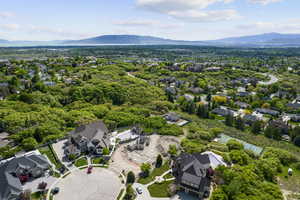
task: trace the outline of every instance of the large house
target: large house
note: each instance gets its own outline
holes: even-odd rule
[[[214,169],[220,165],[226,166],[226,164],[223,160],[221,156],[217,155],[212,152],[207,152],[203,153],[199,153],[189,154],[184,153],[179,156],[174,160],[172,168],[172,172],[176,180],[176,185],[187,193],[192,193],[198,195],[200,199],[204,197],[208,197],[210,193],[211,185],[211,179],[214,173]]]
[[[70,132],[70,137],[65,148],[65,154],[68,156],[72,154],[73,155],[78,156],[82,153],[89,153],[99,155],[101,155],[104,148],[109,148],[110,146],[110,139],[111,135],[110,135],[108,130],[104,123],[101,121],[98,121],[85,125],[80,126]]]
[[[23,190],[23,186],[22,185],[31,180],[45,175],[45,172],[51,167],[46,157],[37,153],[38,152],[31,152],[33,153],[28,153],[22,156],[13,158],[2,162],[0,165],[0,200],[13,200],[18,199]]]

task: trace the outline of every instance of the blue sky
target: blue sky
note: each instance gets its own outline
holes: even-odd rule
[[[206,40],[234,36],[257,34],[270,32],[291,33],[300,33],[300,0],[8,0],[2,0],[0,8],[0,38],[11,40],[47,40],[78,39],[108,34],[127,34],[150,35],[173,39],[192,40]]]

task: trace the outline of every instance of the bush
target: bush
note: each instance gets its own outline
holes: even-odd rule
[[[229,153],[230,158],[234,164],[245,165],[246,165],[250,162],[250,158],[247,153],[246,153],[243,151],[238,150],[234,150]]]
[[[129,184],[131,184],[135,182],[135,176],[133,172],[131,170],[129,173],[128,171],[126,183]]]
[[[238,140],[231,139],[226,143],[228,144],[226,144],[229,150],[243,150],[244,148],[243,144],[237,141]]]
[[[275,148],[271,147],[267,147],[265,150],[264,155],[263,153],[263,158],[278,158],[283,165],[286,166],[291,165],[289,164],[296,163],[298,161],[299,161],[293,154],[285,150]]]

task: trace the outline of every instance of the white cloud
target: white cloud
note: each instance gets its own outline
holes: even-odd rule
[[[283,0],[247,0],[253,3],[258,3],[259,4],[266,5],[272,3],[279,2]]]
[[[223,21],[232,20],[238,18],[240,18],[239,17],[238,13],[234,10],[221,10],[209,11],[205,11],[199,10],[201,11],[193,10],[188,10],[184,12],[176,11],[169,12],[169,15],[174,16],[172,17],[176,18],[191,22],[212,22]]]
[[[159,21],[153,20],[134,19],[133,19],[127,19],[129,20],[124,20],[113,22],[114,25],[130,27],[136,28],[137,27],[146,27],[144,28],[151,27],[165,29],[173,29],[178,28],[183,26],[183,24],[179,23],[163,23]]]
[[[15,16],[15,14],[11,12],[0,12],[0,18],[9,18]]]
[[[209,5],[217,3],[229,3],[235,0],[137,0],[137,5],[142,8],[148,9],[152,11],[162,12],[179,11],[195,9],[203,9],[208,7]]]
[[[20,29],[20,25],[16,24],[3,24],[1,25],[0,26],[0,30],[9,31],[16,31],[16,30]]]
[[[270,32],[292,33],[299,33],[300,29],[300,19],[291,19],[293,20],[289,20],[278,22],[257,22],[249,24],[245,24],[236,26],[236,29],[240,30],[263,33]]]
[[[211,11],[203,10],[213,4],[220,3],[230,3],[236,0],[137,0],[137,7],[145,9],[154,12],[159,12],[157,13],[165,14],[174,18],[183,20],[189,22],[211,22],[231,20],[238,17],[237,11],[231,9],[219,10],[209,10]]]
[[[131,19],[127,20],[123,20],[115,22],[114,23],[115,25],[128,26],[153,26],[157,24],[158,24],[158,22],[153,20],[142,20]]]

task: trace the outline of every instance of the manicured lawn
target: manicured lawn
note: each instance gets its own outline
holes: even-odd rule
[[[165,172],[170,169],[169,167],[169,163],[168,161],[164,161],[164,164],[159,168],[157,168],[153,169],[153,170],[148,177],[144,178],[140,178],[138,181],[138,183],[145,184],[147,184],[153,181],[154,181],[156,176],[160,176]]]
[[[168,189],[169,185],[173,183],[173,181],[164,181],[166,182],[159,183],[155,183],[149,186],[148,189],[150,193],[151,196],[154,197],[161,198],[165,197],[169,197]]]
[[[31,194],[31,199],[34,200],[39,200],[43,199],[43,195],[44,197],[43,193],[39,192],[36,192]]]
[[[74,165],[77,167],[80,167],[88,164],[87,160],[84,156],[83,158],[81,158],[75,161]]]
[[[288,175],[288,168],[290,167],[283,167],[283,172],[280,174],[279,175],[281,186],[284,189],[299,193],[300,191],[300,170],[293,169],[293,175],[291,176]]]
[[[92,160],[92,164],[105,164],[105,162],[103,158],[101,157],[96,157],[98,158],[93,158]]]
[[[57,169],[59,169],[63,166],[62,165],[61,163],[56,161],[55,156],[56,155],[53,155],[52,151],[51,151],[49,146],[45,146],[47,147],[43,147],[38,149],[42,155],[43,154],[46,155],[51,162],[55,165]]]
[[[162,178],[166,179],[170,179],[175,177],[170,173],[167,174]]]

